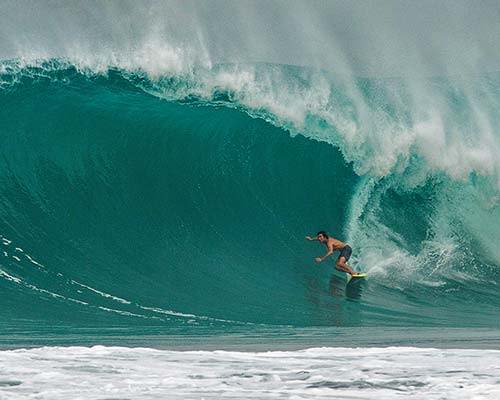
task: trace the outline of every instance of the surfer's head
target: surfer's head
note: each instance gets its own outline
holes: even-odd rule
[[[327,233],[324,231],[319,231],[317,234],[317,239],[322,243],[327,241],[329,237]]]

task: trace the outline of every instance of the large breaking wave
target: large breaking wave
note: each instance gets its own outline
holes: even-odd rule
[[[2,24],[0,80],[0,229],[3,257],[0,261],[0,285],[5,321],[33,320],[46,323],[208,325],[228,324],[315,325],[495,325],[498,306],[500,147],[500,79],[495,56],[486,57],[493,35],[483,35],[472,20],[478,17],[489,31],[496,29],[495,13],[469,9],[470,21],[462,21],[463,12],[445,2],[432,12],[446,14],[451,26],[463,26],[461,31],[446,31],[425,11],[419,9],[428,40],[406,30],[407,12],[395,5],[391,24],[378,24],[385,13],[353,8],[361,27],[342,17],[343,4],[327,10],[307,9],[298,3],[285,10],[277,3],[219,4],[209,8],[195,3],[109,3],[105,10],[73,4],[50,11],[39,5],[21,11],[15,2],[5,4],[11,19]],[[353,245],[355,267],[370,273],[366,285],[351,287],[327,265],[316,266],[310,261],[323,249],[311,247],[302,237],[323,228]],[[301,14],[309,31],[264,29],[266,18],[282,18]],[[374,28],[385,43],[370,42]],[[212,24],[216,14],[228,24]],[[32,24],[35,18],[56,24]],[[232,28],[238,21],[248,32]]]
[[[497,306],[498,251],[492,237],[497,234],[498,202],[495,169],[487,156],[465,166],[467,154],[483,146],[486,153],[495,150],[483,143],[466,147],[470,131],[454,131],[454,140],[435,159],[429,158],[440,144],[419,145],[421,139],[409,108],[402,111],[384,97],[372,100],[379,91],[398,90],[396,82],[361,80],[357,83],[374,110],[382,116],[379,127],[366,128],[347,94],[320,73],[325,94],[321,105],[310,100],[317,92],[316,73],[295,67],[268,65],[219,67],[203,74],[226,74],[231,80],[251,68],[253,75],[240,87],[206,84],[173,75],[151,80],[139,72],[109,70],[106,75],[80,72],[67,64],[54,61],[15,70],[16,62],[5,67],[1,97],[2,166],[1,217],[4,257],[2,261],[2,296],[8,307],[7,317],[51,321],[176,324],[403,325],[467,324],[490,325]],[[332,273],[331,265],[314,266],[312,257],[324,251],[304,242],[303,235],[324,228],[350,242],[355,250],[353,263],[371,275],[367,285],[347,290],[343,278]],[[280,86],[273,95],[289,98],[271,101],[270,87],[261,85],[259,74],[284,77],[297,93]],[[289,114],[294,102],[303,109]],[[472,315],[466,322],[461,318],[465,311]],[[464,118],[465,108],[455,118]]]

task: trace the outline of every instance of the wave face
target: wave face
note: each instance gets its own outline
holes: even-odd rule
[[[470,79],[468,92],[453,91],[453,81],[438,78],[431,81],[443,102],[424,124],[417,106],[402,96],[410,89],[399,79],[358,79],[348,88],[324,71],[273,64],[224,64],[186,74],[174,74],[153,78],[141,71],[109,69],[106,73],[79,70],[66,60],[52,60],[29,66],[13,60],[3,63],[0,118],[0,229],[3,255],[0,259],[0,294],[5,324],[34,321],[38,324],[206,326],[234,325],[353,326],[498,326],[500,252],[497,245],[499,210],[497,111],[492,107],[500,98],[493,96],[500,86],[493,75]],[[364,285],[346,286],[345,278],[333,272],[332,261],[316,266],[312,260],[325,250],[304,241],[304,236],[324,228],[354,246],[352,264],[370,275]]]

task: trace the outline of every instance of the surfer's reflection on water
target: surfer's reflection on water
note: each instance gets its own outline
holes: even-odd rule
[[[345,295],[345,287],[346,283],[345,278],[341,277],[334,273],[331,277],[330,282],[330,294],[335,297],[342,297],[342,299]]]
[[[361,298],[363,287],[363,282],[358,281],[352,282],[346,282],[346,278],[335,273],[331,275],[330,284],[330,292],[333,296],[338,297],[346,297],[349,299],[357,300]]]

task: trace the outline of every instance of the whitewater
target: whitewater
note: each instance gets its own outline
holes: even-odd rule
[[[500,35],[498,2],[431,1],[334,2],[221,1],[0,2],[0,399],[321,398],[497,399],[500,394],[500,246],[500,58],[496,40]],[[303,238],[324,229],[353,247],[352,267],[368,274],[367,280],[353,284],[333,268],[334,258],[317,265],[313,260],[325,250]]]
[[[90,348],[71,347],[8,351],[4,353],[5,365],[12,371],[9,375],[0,374],[0,380],[6,398],[17,399],[36,390],[39,398],[64,399],[69,397],[77,399],[126,398],[170,399],[270,398],[329,398],[372,399],[378,397],[386,399],[442,399],[444,394],[456,399],[495,398],[499,396],[498,376],[500,351],[418,349],[401,347],[365,349],[363,355],[356,349],[337,348],[333,349],[315,348],[292,352],[243,353],[224,351],[205,352],[201,351],[178,352],[149,349],[94,346]],[[17,380],[11,379],[11,375],[17,376]],[[47,382],[49,375],[54,381]]]

